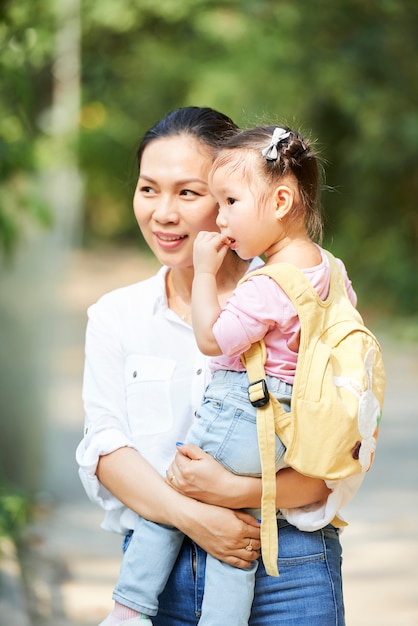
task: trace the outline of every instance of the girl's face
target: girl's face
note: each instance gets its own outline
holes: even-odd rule
[[[145,240],[161,264],[180,268],[192,266],[193,252],[193,244],[197,233],[203,230],[216,231],[217,204],[209,191],[207,180],[212,161],[212,154],[210,148],[195,138],[185,134],[153,140],[144,150],[141,161],[139,177],[133,200],[134,214]]]
[[[234,250],[243,259],[249,259],[268,252],[270,248],[280,236],[280,225],[276,217],[273,195],[269,196],[264,195],[263,200],[257,200],[255,194],[256,186],[252,191],[242,167],[235,167],[233,162],[216,168],[211,172],[210,181],[210,189],[219,206],[217,224],[222,234],[231,240],[230,248]]]

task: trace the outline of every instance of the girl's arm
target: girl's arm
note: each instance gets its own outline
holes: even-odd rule
[[[202,231],[198,235],[194,244],[194,275],[191,305],[193,329],[199,348],[204,355],[214,356],[222,353],[214,336],[212,328],[221,311],[221,307],[219,303],[216,276],[228,250],[228,241],[218,233],[214,233]]]
[[[259,555],[259,525],[253,517],[241,512],[206,504],[185,496],[170,487],[135,449],[124,447],[104,456],[100,457],[96,472],[98,478],[105,487],[124,504],[141,516],[156,522],[175,526],[214,557],[236,567],[247,568]],[[244,549],[249,543],[251,537],[254,551]]]
[[[258,478],[239,476],[228,471],[209,455],[196,446],[189,444],[178,446],[178,452],[168,472],[168,477],[175,476],[173,486],[181,493],[206,503],[233,508],[259,508],[261,500],[261,480]],[[278,509],[283,508],[289,509],[325,501],[331,491],[322,480],[302,475],[289,467],[278,472],[276,476],[276,505]]]

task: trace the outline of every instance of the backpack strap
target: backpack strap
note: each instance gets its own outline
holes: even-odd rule
[[[321,300],[318,294],[308,279],[299,268],[287,262],[283,262],[270,265],[265,265],[250,272],[241,279],[238,284],[243,282],[256,275],[266,275],[275,280],[291,301],[295,308],[299,317],[301,318],[301,314],[309,319],[312,310],[317,304],[325,306],[340,294],[348,297],[342,273],[340,268],[334,256],[328,251],[324,250],[329,262],[330,274],[329,294],[325,300]]]
[[[269,394],[266,379],[264,366],[266,358],[266,349],[264,340],[257,341],[241,356],[241,360],[246,369],[250,383],[248,391],[251,404],[257,408],[256,422],[262,474],[261,528],[260,533],[263,561],[267,574],[278,577],[277,561],[278,553],[278,534],[276,512],[276,482],[275,459],[275,433],[279,434],[279,426],[282,417],[285,417],[287,413],[278,400]],[[330,523],[336,528],[341,528],[347,526],[346,522],[336,514]]]
[[[246,368],[250,384],[248,390],[251,404],[257,408],[256,423],[261,466],[262,488],[261,511],[261,526],[260,533],[263,561],[267,574],[274,576],[279,576],[277,565],[278,551],[278,531],[276,513],[276,482],[275,459],[275,426],[274,411],[270,395],[267,388],[264,365],[266,356],[266,350],[264,341],[260,341],[253,344],[240,358]]]
[[[240,358],[246,369],[250,383],[248,390],[251,404],[257,408],[257,429],[262,475],[261,527],[260,532],[264,566],[269,575],[278,576],[277,564],[278,548],[278,540],[276,510],[275,435],[280,432],[279,425],[286,412],[278,400],[268,393],[265,371],[266,349],[264,341],[260,340],[252,345]],[[309,315],[310,307],[319,297],[308,280],[299,269],[290,264],[283,263],[258,268],[241,279],[240,283],[255,275],[265,274],[274,279],[283,289],[294,305],[299,316],[302,308],[305,315]],[[335,290],[342,289],[346,292],[340,268],[332,254],[326,251],[330,265],[330,293],[327,299],[332,298]],[[348,525],[336,515],[330,523],[337,528]]]

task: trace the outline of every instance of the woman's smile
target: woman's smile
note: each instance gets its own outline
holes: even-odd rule
[[[166,250],[170,250],[177,249],[188,237],[188,235],[179,235],[157,231],[152,231],[158,243],[162,248]]]

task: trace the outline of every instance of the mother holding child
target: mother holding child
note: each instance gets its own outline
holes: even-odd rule
[[[326,482],[299,474],[283,462],[284,447],[276,436],[276,497],[280,576],[269,576],[260,555],[260,504],[262,495],[254,411],[247,399],[248,378],[239,356],[254,342],[264,337],[267,349],[266,373],[270,391],[289,407],[297,359],[299,326],[296,311],[282,291],[266,276],[250,279],[235,290],[237,283],[247,272],[261,265],[261,253],[268,263],[289,262],[300,268],[323,299],[328,295],[330,269],[327,257],[319,245],[322,225],[318,203],[320,168],[314,150],[307,140],[289,128],[262,127],[240,132],[230,118],[210,108],[186,107],[170,112],[144,135],[138,150],[139,178],[132,203],[139,228],[162,267],[153,278],[108,293],[89,309],[83,394],[86,414],[85,434],[77,450],[80,476],[89,497],[105,509],[103,528],[125,536],[121,573],[114,592],[115,608],[101,625],[204,626],[341,626],[345,625],[342,587],[340,530],[331,524],[340,509],[353,497],[363,480],[361,474],[339,481]],[[355,304],[356,296],[340,261],[350,300]]]

